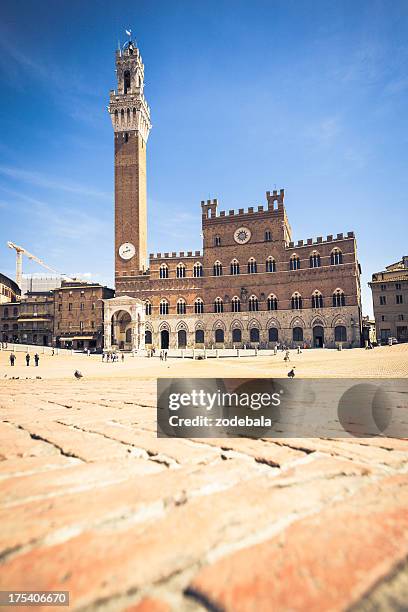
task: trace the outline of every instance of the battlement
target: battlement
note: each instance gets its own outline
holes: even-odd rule
[[[338,233],[335,238],[333,235],[327,235],[325,240],[320,236],[314,239],[313,238],[309,238],[305,240],[299,240],[295,243],[296,242],[289,242],[286,248],[292,249],[297,248],[295,249],[306,247],[317,246],[323,244],[340,242],[349,239],[354,239],[355,235],[353,231],[350,231],[346,233],[348,234]]]
[[[196,259],[202,257],[202,254],[200,250],[193,251],[168,252],[160,253],[162,252],[154,253],[149,253],[149,261],[152,262],[162,260],[167,260],[171,259],[179,261],[181,259],[192,258]]]
[[[280,213],[284,212],[284,188],[279,191],[275,190],[272,192],[266,191],[267,207],[260,205],[256,207],[251,206],[247,209],[241,208],[237,210],[231,209],[228,211],[220,211],[218,214],[218,200],[216,199],[204,201],[201,201],[202,217],[203,221],[216,218],[218,219],[228,217],[238,217],[251,215],[252,216],[256,215],[259,213],[272,212],[276,212]]]

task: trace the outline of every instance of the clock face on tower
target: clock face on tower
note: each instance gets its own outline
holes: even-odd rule
[[[250,240],[251,236],[251,232],[248,228],[244,227],[239,227],[234,233],[234,240],[239,244],[244,244],[248,242]]]
[[[128,242],[125,242],[119,247],[118,252],[120,257],[124,260],[130,260],[135,254],[136,250],[133,244]]]

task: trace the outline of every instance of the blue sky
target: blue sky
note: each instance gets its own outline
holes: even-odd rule
[[[266,190],[285,187],[287,211],[295,240],[355,230],[362,269],[363,311],[372,313],[368,282],[371,273],[407,254],[408,132],[408,5],[406,1],[271,0],[139,1],[121,4],[103,1],[55,0],[2,0],[0,11],[0,271],[14,276],[14,254],[4,245],[8,239],[21,244],[54,267],[69,274],[87,273],[101,282],[113,285],[113,135],[107,107],[109,90],[115,86],[114,53],[118,39],[125,40],[124,28],[132,27],[145,62],[146,97],[151,108],[153,128],[148,145],[149,252],[200,248],[200,199],[218,197],[221,210],[264,204]],[[42,271],[25,260],[25,272]]]

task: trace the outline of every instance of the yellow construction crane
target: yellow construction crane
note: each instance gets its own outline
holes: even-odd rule
[[[16,251],[16,281],[17,285],[21,288],[22,283],[22,279],[23,255],[30,259],[34,261],[43,267],[60,276],[66,277],[64,278],[69,281],[73,280],[65,274],[61,274],[56,270],[49,266],[43,261],[34,255],[30,253],[24,248],[15,244],[8,240],[7,245],[8,247]]]

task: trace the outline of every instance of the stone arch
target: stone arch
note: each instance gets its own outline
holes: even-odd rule
[[[226,331],[226,327],[224,322],[222,320],[218,320],[213,324],[213,328],[211,328],[215,331],[217,328],[221,328],[225,331],[224,332]]]
[[[205,327],[205,326],[203,322],[201,321],[197,321],[195,324],[195,330],[199,329],[203,329],[204,331]]]
[[[347,327],[347,324],[345,316],[341,314],[337,314],[332,320],[331,323],[331,327],[333,328],[338,325],[343,325]]]
[[[267,322],[266,326],[268,330],[271,327],[275,327],[279,329],[281,329],[281,326],[278,320],[274,318],[270,318]]]
[[[188,325],[183,321],[179,321],[176,325],[176,329],[175,327],[176,332],[180,331],[181,330],[185,330],[187,333],[189,330]]]
[[[166,330],[170,332],[170,326],[167,321],[164,321],[160,322],[158,329],[159,332]]]
[[[307,328],[306,327],[306,325],[302,317],[300,317],[297,316],[293,318],[290,323],[290,328],[299,327]]]
[[[230,327],[231,331],[232,330],[235,328],[239,328],[239,329],[243,330],[243,325],[241,321],[237,319],[234,319],[231,324]]]
[[[327,326],[327,322],[325,317],[323,315],[319,314],[313,317],[310,324],[311,327],[318,325],[325,327]]]
[[[262,328],[262,327],[260,323],[256,318],[252,318],[249,322],[247,328],[248,329],[252,329],[250,328],[257,327],[260,331]]]

